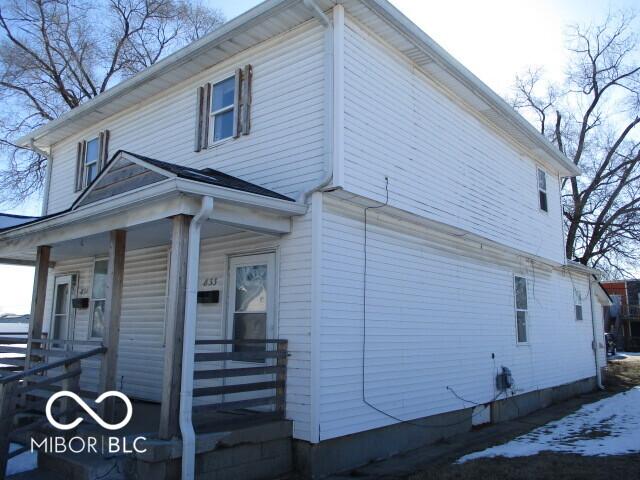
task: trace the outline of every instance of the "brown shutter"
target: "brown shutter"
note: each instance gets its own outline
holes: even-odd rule
[[[74,191],[77,192],[83,189],[84,165],[84,153],[86,149],[86,141],[78,142],[77,148],[76,171],[75,176],[75,180]]]
[[[238,68],[235,74],[234,101],[234,111],[233,138],[237,138],[240,136],[242,129],[241,123],[242,118],[240,110],[241,109],[242,87],[242,69]]]
[[[252,66],[247,64],[244,68],[242,88],[242,118],[241,122],[242,126],[242,135],[248,135],[250,131],[250,114],[251,108],[252,86],[251,88],[252,80]]]
[[[110,159],[108,158],[109,152],[109,142],[110,134],[109,130],[105,130],[100,133],[100,146],[99,163],[99,167],[98,172],[102,171]]]
[[[202,148],[202,131],[203,123],[202,116],[204,97],[204,87],[199,87],[197,91],[196,115],[195,116],[196,120],[195,129],[195,138],[194,151],[199,152]]]
[[[201,141],[201,148],[205,149],[208,148],[209,140],[210,117],[211,107],[211,101],[212,87],[211,83],[207,83],[203,88],[203,92],[202,119],[202,128],[201,132],[202,136]]]

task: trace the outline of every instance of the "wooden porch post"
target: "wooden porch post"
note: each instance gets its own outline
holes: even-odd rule
[[[166,340],[164,361],[162,399],[159,429],[159,438],[164,439],[169,439],[179,434],[179,417],[183,340],[186,288],[189,227],[192,216],[178,215],[172,218],[173,224],[171,242],[171,250],[168,277],[168,295],[166,307]]]
[[[31,363],[31,354],[33,346],[32,340],[37,339],[41,339],[42,335],[46,290],[51,248],[50,246],[38,246],[35,264],[34,280],[32,297],[30,315],[27,348],[25,358],[25,370],[29,368]]]
[[[99,394],[116,388],[116,377],[122,296],[124,271],[124,262],[126,242],[126,231],[120,230],[110,231],[109,253],[105,295],[104,324],[104,332],[103,345],[108,349],[103,357],[101,366],[99,388]],[[100,403],[100,414],[107,421],[115,421],[115,398],[111,397]]]

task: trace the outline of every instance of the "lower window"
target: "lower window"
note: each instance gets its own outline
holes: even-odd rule
[[[95,260],[94,269],[92,282],[90,319],[89,330],[89,338],[102,338],[104,334],[104,314],[106,299],[106,281],[108,264],[108,260]]]
[[[527,282],[525,277],[514,276],[514,286],[516,326],[516,335],[518,343],[524,343],[528,342],[527,324],[528,309],[527,294]]]

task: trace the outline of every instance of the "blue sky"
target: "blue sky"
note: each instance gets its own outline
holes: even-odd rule
[[[569,24],[599,21],[610,10],[634,8],[635,2],[631,0],[592,1],[586,0],[538,0],[534,1],[510,0],[450,0],[446,1],[412,0],[392,0],[393,4],[499,94],[508,93],[515,74],[533,66],[543,66],[553,78],[561,78],[566,59],[564,34]],[[0,313],[8,311],[19,313],[28,311],[31,293],[31,268],[0,266]],[[221,9],[229,20],[258,4],[260,0],[204,0],[207,4]],[[8,212],[35,215],[39,214],[40,199],[33,199]]]

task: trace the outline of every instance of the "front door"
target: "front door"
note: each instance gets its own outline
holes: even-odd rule
[[[227,338],[231,340],[258,340],[273,339],[277,337],[276,313],[275,303],[276,291],[275,253],[267,253],[232,257],[229,261],[229,280],[227,312]],[[238,344],[230,346],[230,351],[237,352],[243,352],[262,351],[275,348],[273,344],[272,345],[259,344]],[[236,368],[265,365],[273,359],[258,359],[242,361],[228,361],[225,368]],[[262,375],[227,379],[225,384],[262,382],[269,380],[268,376]],[[257,397],[265,396],[266,392],[251,392],[226,396],[225,401],[240,400]]]
[[[65,275],[63,276],[56,276],[54,284],[54,289],[53,310],[51,320],[50,333],[49,331],[50,338],[57,340],[69,340],[72,329],[72,314],[71,301],[73,288],[75,283],[73,275]],[[52,344],[52,347],[56,347],[61,348],[66,347],[64,343]]]

